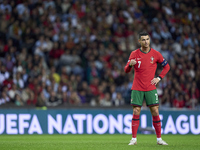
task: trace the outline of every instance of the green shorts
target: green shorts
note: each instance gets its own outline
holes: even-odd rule
[[[143,103],[143,102],[145,98],[146,104],[149,108],[149,106],[159,105],[158,94],[157,95],[157,90],[146,91],[142,91],[132,90],[131,97],[131,105],[136,106],[137,106],[141,107]]]

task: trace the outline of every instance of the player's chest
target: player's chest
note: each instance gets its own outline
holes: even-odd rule
[[[142,55],[136,55],[135,59],[136,59],[137,64],[135,66],[137,70],[137,68],[140,69],[147,69],[147,68],[151,69],[152,67],[156,67],[157,65],[157,61],[155,56],[153,55],[148,55],[150,54],[146,55],[144,54]]]

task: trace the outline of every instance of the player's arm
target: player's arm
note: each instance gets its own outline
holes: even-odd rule
[[[159,57],[158,62],[161,63],[161,64],[163,68],[161,72],[158,77],[151,80],[151,84],[155,84],[155,85],[163,78],[164,78],[167,73],[170,69],[170,67],[168,63],[159,52]]]
[[[137,63],[133,56],[133,54],[132,52],[127,63],[125,67],[124,66],[124,71],[127,73],[131,71],[132,67],[133,66]]]
[[[170,67],[167,61],[163,58],[163,62],[161,64],[163,68],[163,69],[158,77],[158,78],[162,79],[164,76],[165,78],[165,76],[170,69]]]

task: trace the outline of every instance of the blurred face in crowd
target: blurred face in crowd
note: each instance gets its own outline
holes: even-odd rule
[[[141,47],[148,48],[150,45],[150,39],[149,35],[144,35],[146,36],[141,36],[139,40],[139,42],[141,45]]]

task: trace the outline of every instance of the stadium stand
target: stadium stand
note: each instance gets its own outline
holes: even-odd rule
[[[0,16],[1,20],[0,25],[0,107],[42,107],[73,106],[122,107],[130,104],[130,90],[134,74],[125,74],[123,70],[129,55],[131,51],[139,47],[137,40],[137,33],[142,30],[146,30],[151,35],[151,46],[162,54],[169,63],[171,67],[170,72],[161,81],[158,86],[158,91],[161,109],[200,109],[200,8],[200,2],[195,0],[152,0],[134,0],[66,0],[0,0]],[[157,75],[162,70],[161,66],[158,66]]]

